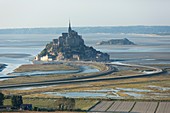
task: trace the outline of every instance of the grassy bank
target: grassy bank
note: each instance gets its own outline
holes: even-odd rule
[[[64,70],[77,70],[79,69],[74,66],[63,64],[47,64],[49,65],[45,64],[28,64],[26,65],[22,65],[13,71],[16,72],[24,72],[39,71],[49,71]]]

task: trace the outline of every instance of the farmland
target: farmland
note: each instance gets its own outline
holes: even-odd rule
[[[98,112],[119,112],[117,113],[122,112],[139,113],[169,113],[170,111],[170,102],[142,102],[136,101],[138,102],[132,101],[102,101],[99,103],[91,109],[90,108],[89,113]]]

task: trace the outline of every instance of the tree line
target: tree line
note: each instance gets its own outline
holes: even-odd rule
[[[71,111],[75,110],[75,99],[69,98],[64,98],[66,97],[58,99],[55,101],[55,106],[56,106],[55,110],[64,111]],[[20,109],[21,105],[23,104],[23,100],[21,95],[13,95],[9,97],[11,100],[12,107],[16,109]],[[3,106],[4,105],[4,101],[5,97],[3,93],[0,92],[0,106]],[[34,109],[32,110],[39,111],[45,111],[51,109],[49,108],[44,108],[34,107]]]
[[[21,108],[19,107],[23,104],[23,100],[21,95],[12,95],[11,98],[11,102],[13,107],[17,108]],[[3,104],[4,102],[5,97],[3,93],[0,92],[0,106],[1,106],[5,105]]]

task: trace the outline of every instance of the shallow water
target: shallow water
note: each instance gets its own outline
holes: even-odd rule
[[[92,46],[97,49],[102,51],[109,52],[170,52],[169,47],[170,49],[170,36],[160,36],[156,35],[138,34],[111,34],[107,33],[103,34],[97,33],[99,34],[96,33],[92,34],[84,34],[83,36],[85,41],[87,45]],[[127,38],[136,44],[138,45],[111,45],[113,46],[101,45],[103,46],[96,45],[96,43],[104,40],[104,41],[112,39],[121,39],[123,38]]]
[[[115,88],[118,90],[122,90],[128,92],[150,92],[151,90],[142,89],[132,88]]]
[[[138,94],[138,92],[150,92],[150,90],[146,90],[134,88],[118,88],[114,89],[108,89],[92,90],[88,90],[81,92],[63,92],[65,93],[61,92],[46,92],[42,94],[47,94],[55,96],[73,97],[76,98],[82,97],[83,98],[100,98],[98,97],[103,98],[123,98],[125,97],[120,97],[117,93],[117,92],[122,91],[123,91],[123,93],[133,97],[134,98],[141,98],[145,95],[141,94]]]
[[[148,55],[143,55],[133,54],[133,58],[130,54],[125,55],[119,54],[115,56],[117,54],[112,54],[112,52],[121,52],[125,53],[133,52],[131,53],[142,52],[148,52],[147,54],[153,54],[149,52],[160,52],[159,56],[162,52],[170,52],[170,36],[164,36],[136,34],[115,34],[105,33],[101,34],[99,33],[96,33],[92,34],[82,34],[83,38],[88,46],[93,46],[94,48],[103,52],[109,52],[112,58],[119,60],[125,60],[124,62],[132,63],[136,62],[149,63],[169,63],[170,65],[170,60],[163,61],[162,59],[156,58],[152,58],[152,56],[146,57]],[[23,64],[29,64],[33,62],[29,61],[35,57],[42,49],[44,49],[45,45],[51,41],[55,38],[58,38],[58,34],[54,35],[46,34],[20,34],[16,35],[10,34],[1,34],[0,37],[0,63],[3,64],[8,64],[7,68],[0,72],[0,76],[5,75],[12,72],[15,68]],[[118,45],[108,46],[102,46],[96,45],[97,42],[105,40],[113,39],[117,39],[118,38],[127,38],[132,41],[136,43],[138,45],[130,46],[122,46]],[[4,54],[16,54],[12,57],[6,57],[1,55]],[[19,56],[17,57],[18,54],[29,54],[32,56],[25,56],[23,57]],[[122,56],[126,56],[125,58],[121,58]],[[139,56],[142,56],[138,58],[135,58]],[[131,59],[126,59],[129,57]],[[147,60],[149,59],[154,59],[152,60]]]
[[[29,90],[36,89],[49,87],[56,86],[58,85],[51,85],[49,86],[40,86],[30,87],[26,87],[14,88],[9,88],[6,90]]]
[[[135,98],[141,98],[145,95],[142,94],[139,94],[131,92],[124,92],[124,94],[126,94]]]
[[[170,94],[168,93],[149,93],[155,95],[153,96],[154,98],[159,97],[157,98],[162,97],[160,98],[165,97],[170,97]]]
[[[5,76],[9,73],[12,73],[14,69],[15,69],[21,65],[24,64],[30,64],[31,62],[29,59],[29,57],[23,58],[12,58],[4,57],[0,57],[0,63],[7,64],[7,66],[1,73],[0,71],[0,76]]]
[[[145,64],[143,65],[148,64],[170,64],[170,52],[114,52],[110,53],[111,60],[112,58],[113,60],[114,61],[118,61],[124,63],[130,63]]]
[[[120,97],[117,93],[117,92],[122,91],[124,92],[122,93],[129,95],[129,96],[133,96],[135,98],[141,98],[145,95],[141,94],[138,94],[138,92],[151,92],[151,90],[140,89],[134,88],[116,88],[114,89],[108,89],[94,90],[86,90],[89,92],[103,93],[107,94],[107,93],[111,92],[118,97]]]
[[[8,75],[17,76],[41,76],[46,75],[59,74],[63,74],[78,73],[88,73],[99,72],[99,70],[95,68],[93,68],[89,66],[81,66],[79,70],[65,70],[51,71],[38,71],[24,72],[17,72],[11,73]]]
[[[55,96],[62,96],[67,97],[78,98],[82,97],[80,98],[95,98],[93,97],[98,98],[119,98],[116,96],[103,93],[98,93],[84,92],[63,92],[65,93],[61,92],[46,92],[42,94],[47,94]]]
[[[168,87],[163,87],[151,85],[150,85],[146,87],[156,89],[163,91],[166,91],[170,90],[170,88]]]

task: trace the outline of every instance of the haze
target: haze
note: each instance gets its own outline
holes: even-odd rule
[[[16,28],[39,27],[64,27],[68,26],[68,21],[70,17],[73,26],[118,26],[141,25],[170,25],[170,0],[0,0],[0,28]]]

